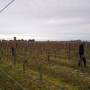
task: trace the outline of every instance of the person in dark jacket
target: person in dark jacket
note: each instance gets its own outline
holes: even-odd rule
[[[81,66],[82,62],[84,63],[84,67],[86,67],[86,59],[84,53],[85,55],[85,52],[84,43],[81,43],[79,47],[79,55],[80,59],[78,65]]]

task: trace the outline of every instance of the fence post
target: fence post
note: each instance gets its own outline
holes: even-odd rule
[[[70,54],[71,54],[70,51],[71,47],[70,49],[70,41],[68,44],[68,60],[70,60],[71,59]]]
[[[42,90],[42,84],[43,78],[42,65],[40,62],[38,66],[39,75],[39,79],[40,83],[39,82],[40,88],[39,86],[40,90]]]
[[[55,56],[55,60],[57,57],[57,55],[56,50],[57,52],[56,48],[54,52]]]
[[[23,63],[23,73],[26,73],[26,67],[27,61],[26,59]]]
[[[13,64],[16,65],[16,48],[12,48],[14,47],[11,48],[12,52]]]
[[[49,66],[50,64],[50,53],[51,52],[47,51],[47,59]]]

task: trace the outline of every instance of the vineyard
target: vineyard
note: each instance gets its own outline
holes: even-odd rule
[[[12,52],[10,46],[8,45],[9,41],[2,41],[4,42],[0,42],[0,90],[90,90],[90,44],[88,41],[87,43],[87,47],[85,53],[87,61],[87,67],[85,68],[83,67],[83,63],[81,67],[78,67],[78,62],[79,58],[78,53],[79,42],[71,41],[70,43],[69,41],[65,42],[49,42],[51,41],[43,42],[30,42],[32,43],[25,41],[17,41],[17,46],[16,46],[14,55],[12,55]]]

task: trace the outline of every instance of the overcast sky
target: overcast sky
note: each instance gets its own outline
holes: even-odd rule
[[[1,13],[0,14],[0,38],[8,38],[13,37],[13,34],[17,36],[22,38],[24,37],[25,39],[28,38],[34,38],[38,40],[68,40],[75,39],[90,40],[90,4],[90,0],[15,0],[10,6]],[[0,9],[1,9],[7,5],[10,1],[11,0],[0,0]]]

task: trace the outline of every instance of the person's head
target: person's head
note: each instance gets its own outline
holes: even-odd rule
[[[80,45],[85,45],[85,43],[86,42],[82,41],[81,40]]]
[[[80,45],[80,47],[84,47],[85,46],[85,42],[81,42]]]
[[[85,46],[85,42],[83,42],[83,46]]]

